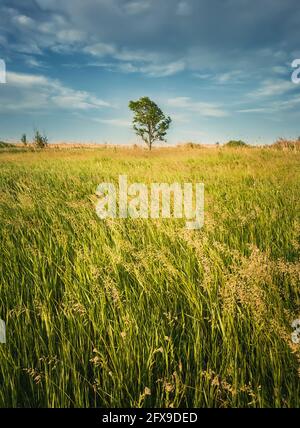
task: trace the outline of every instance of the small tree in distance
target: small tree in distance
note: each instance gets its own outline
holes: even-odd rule
[[[48,140],[46,136],[42,136],[38,130],[35,131],[34,140],[34,145],[38,148],[45,148],[47,146],[48,142]]]
[[[152,148],[152,146],[155,141],[166,141],[165,137],[170,126],[171,122],[171,118],[165,116],[161,109],[158,107],[156,103],[151,100],[147,97],[143,97],[136,101],[129,101],[129,108],[133,111],[134,115],[133,122],[133,128],[138,136],[140,136],[147,145],[150,151]]]
[[[21,138],[21,142],[25,145],[23,146],[27,146],[27,138],[26,134],[23,134]]]

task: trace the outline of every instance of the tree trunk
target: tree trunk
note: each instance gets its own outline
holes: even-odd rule
[[[148,144],[150,152],[152,149],[152,142],[153,144],[152,138],[150,132],[150,128],[149,131],[149,143]]]

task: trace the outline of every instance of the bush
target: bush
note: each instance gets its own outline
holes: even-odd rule
[[[187,142],[187,143],[182,144],[181,146],[188,149],[201,149],[202,147],[200,143]]]
[[[44,135],[43,137],[38,130],[37,132],[36,130],[34,138],[34,145],[38,148],[45,148],[48,144],[48,138]]]
[[[278,150],[290,150],[299,151],[300,149],[300,140],[288,140],[281,138],[271,145],[271,148],[274,148]]]
[[[9,147],[9,144],[5,142],[1,141],[0,142],[0,148],[4,148]]]
[[[225,147],[235,148],[244,147],[248,147],[248,145],[244,142],[240,140],[230,140],[229,142],[225,144]]]

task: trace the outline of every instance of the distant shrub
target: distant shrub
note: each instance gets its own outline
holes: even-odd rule
[[[2,149],[6,151],[14,151],[19,150],[19,148],[16,144],[4,142],[5,141],[0,141],[0,149]]]
[[[27,138],[26,134],[23,134],[21,138],[21,142],[25,145],[23,146],[27,146]]]
[[[0,148],[6,148],[10,146],[8,143],[1,141],[0,142]]]
[[[248,145],[244,142],[240,140],[231,140],[225,144],[224,147],[235,148],[244,147],[248,147]]]
[[[45,148],[48,144],[48,139],[44,134],[44,136],[40,134],[39,130],[35,131],[34,140],[34,145],[38,148]]]
[[[289,140],[282,138],[280,138],[274,143],[269,147],[279,150],[290,150],[299,151],[300,149],[300,141],[298,137],[298,140]]]
[[[202,148],[201,144],[197,143],[189,142],[182,144],[182,147],[189,149],[198,149]]]

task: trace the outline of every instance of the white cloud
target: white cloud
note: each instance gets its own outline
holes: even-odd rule
[[[84,51],[85,52],[90,54],[94,56],[102,57],[108,55],[110,55],[111,56],[116,54],[116,50],[114,46],[110,44],[102,43],[100,43],[100,42],[89,46],[87,46],[83,49]]]
[[[154,78],[163,77],[167,77],[176,74],[185,70],[185,63],[182,61],[177,61],[175,62],[165,63],[155,64],[157,63],[152,63],[141,65],[142,64],[122,63],[116,64],[115,67],[116,69],[126,73],[140,73],[144,74],[149,77],[156,77]]]
[[[116,118],[106,119],[100,119],[94,118],[93,120],[97,122],[102,123],[106,125],[121,127],[130,127],[131,125],[131,123],[129,119]]]
[[[167,100],[169,106],[177,108],[184,109],[187,111],[195,113],[205,117],[223,117],[228,116],[228,112],[222,109],[219,105],[212,103],[194,101],[188,97],[178,97]]]
[[[7,82],[9,86],[27,88],[35,86],[48,86],[50,81],[47,77],[40,75],[25,74],[23,73],[8,72],[7,75]]]
[[[37,54],[41,55],[45,49],[50,49],[54,51],[58,51],[58,45],[61,51],[70,51],[76,47],[77,50],[88,37],[85,31],[78,29],[65,17],[56,13],[49,13],[32,17],[19,13],[17,9],[5,7],[1,9],[0,22],[0,26],[3,26],[3,34],[8,38],[12,39],[7,47],[13,52],[18,52],[32,54]]]
[[[23,15],[17,15],[12,18],[12,21],[18,25],[29,28],[33,28],[35,23],[35,21],[31,18],[27,16]]]
[[[101,99],[85,91],[75,90],[65,86],[58,80],[51,79],[42,75],[37,75],[21,73],[7,72],[7,84],[4,89],[2,96],[2,109],[11,110],[24,110],[28,109],[35,110],[46,108],[58,108],[70,110],[81,110],[96,109],[109,106],[109,104]]]
[[[172,119],[172,121],[177,123],[184,124],[190,123],[190,117],[186,114],[184,113],[170,112],[168,113]]]
[[[231,83],[240,81],[241,77],[243,76],[243,72],[239,70],[235,70],[227,72],[218,74],[215,78],[216,82],[222,84],[230,82]]]
[[[64,87],[59,85],[54,89],[57,89],[58,93],[51,96],[51,101],[58,107],[65,109],[70,109],[75,110],[73,109],[87,110],[93,108],[105,107],[109,106],[109,104],[98,98],[84,91],[79,91]]]
[[[65,29],[67,30],[62,30],[57,33],[57,37],[58,41],[65,43],[74,43],[82,41],[85,37],[85,33],[84,32],[72,29]]]
[[[10,49],[11,49],[15,52],[27,54],[36,55],[41,55],[42,53],[42,51],[38,45],[38,44],[33,41],[28,40],[26,44],[22,43],[10,43],[9,45]]]
[[[192,11],[190,4],[186,1],[180,1],[177,6],[176,13],[177,15],[182,16],[187,16],[191,15]]]
[[[186,67],[186,63],[176,55],[171,55],[155,50],[140,48],[128,48],[126,43],[119,41],[115,43],[108,41],[114,38],[113,34],[108,37],[107,31],[100,35],[84,25],[74,25],[73,16],[60,13],[49,1],[39,1],[45,12],[39,15],[28,16],[17,11],[17,9],[9,8],[4,9],[2,19],[0,15],[0,22],[7,22],[6,33],[14,36],[17,41],[9,43],[9,48],[18,53],[30,55],[30,60],[23,59],[25,63],[31,67],[40,66],[40,61],[34,59],[33,55],[42,55],[46,48],[58,54],[79,53],[84,53],[100,59],[106,57],[114,64],[107,69],[128,73],[140,73],[152,77],[167,77],[183,71]],[[124,13],[132,15],[149,10],[152,4],[149,0],[145,1],[128,1],[122,8],[119,1],[113,4],[107,0],[101,0],[103,4],[103,12],[113,11],[117,15],[124,16]],[[136,20],[133,16],[126,18]],[[140,20],[140,24],[144,29],[144,25]],[[84,7],[86,14],[89,10]]]
[[[272,67],[272,71],[276,74],[281,75],[285,75],[287,73],[288,69],[289,68],[284,66],[278,65]],[[291,66],[289,65],[288,65],[289,67]]]
[[[135,73],[139,72],[139,68],[136,66],[130,63],[120,63],[117,67],[118,70],[125,73]]]
[[[185,67],[185,63],[182,61],[175,61],[177,62],[173,62],[162,64],[150,64],[140,67],[139,71],[146,74],[151,77],[167,77],[178,73],[184,71]]]
[[[37,59],[35,57],[26,55],[25,57],[25,61],[26,65],[32,68],[44,68],[47,66],[41,61],[40,61]]]
[[[290,94],[290,96],[286,99],[274,99],[270,96],[263,97],[259,98],[260,95],[253,99],[254,102],[258,100],[260,101],[260,107],[254,106],[246,106],[243,108],[236,111],[239,113],[268,113],[266,114],[284,113],[285,111],[294,112],[297,114],[300,102],[300,97],[298,93],[294,95]],[[261,104],[263,100],[263,106]],[[268,91],[265,92],[269,93]]]
[[[258,89],[250,93],[249,96],[255,98],[270,97],[274,96],[281,95],[295,89],[295,85],[293,84],[291,80],[269,79],[264,81],[263,81]]]
[[[223,71],[223,73],[220,69],[217,73],[213,70],[209,72],[194,72],[193,75],[194,77],[199,79],[208,80],[211,82],[219,84],[236,83],[240,83],[244,81],[244,77],[247,78],[242,70]]]
[[[134,15],[142,13],[149,9],[150,7],[151,6],[149,1],[137,0],[139,1],[132,1],[126,4],[124,7],[125,12],[130,15]]]
[[[197,73],[193,73],[193,77],[200,79],[206,80],[207,79],[211,79],[213,75],[211,74],[213,73],[207,73],[195,72]]]
[[[163,56],[156,53],[139,50],[118,49],[113,45],[101,43],[96,43],[98,44],[88,46],[84,48],[84,52],[88,53],[100,58],[104,56],[109,56],[118,62],[114,63],[108,63],[107,65],[108,69],[115,69],[115,70],[127,73],[141,73],[151,77],[165,77],[170,76],[185,70],[185,63],[183,60],[171,61],[168,62]],[[101,64],[102,67],[105,67],[105,64]]]
[[[160,55],[156,53],[151,52],[143,50],[136,50],[122,49],[120,50],[115,52],[114,58],[119,60],[131,62],[159,62],[161,59]]]
[[[251,108],[243,109],[236,111],[239,113],[264,113],[273,111],[272,109],[265,107],[261,107],[263,108]]]

